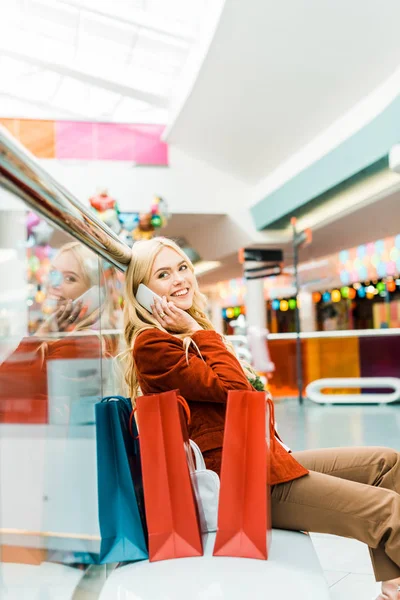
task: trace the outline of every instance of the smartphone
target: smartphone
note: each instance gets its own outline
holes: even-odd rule
[[[72,302],[74,307],[78,301],[82,301],[82,310],[85,306],[86,308],[85,316],[90,315],[102,305],[104,301],[104,291],[97,285],[90,288],[83,294]]]
[[[136,294],[136,298],[137,302],[149,312],[152,313],[151,306],[157,298],[162,303],[162,298],[155,293],[142,283],[138,285],[138,289]]]

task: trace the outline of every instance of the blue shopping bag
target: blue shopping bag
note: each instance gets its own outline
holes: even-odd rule
[[[135,420],[131,418],[132,410],[130,400],[121,396],[108,396],[95,405],[97,450],[98,498],[99,519],[101,542],[99,562],[104,563],[135,561],[143,560],[148,558],[146,525],[138,435]]]

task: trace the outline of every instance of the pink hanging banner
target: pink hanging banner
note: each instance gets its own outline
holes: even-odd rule
[[[56,127],[55,146],[57,159],[100,160],[113,160],[134,162],[139,165],[158,166],[168,166],[168,145],[160,140],[164,129],[165,125],[137,124],[91,123],[67,121],[56,121]]]
[[[56,121],[55,126],[56,135],[55,138],[55,158],[60,159],[71,159],[94,160],[95,140],[94,130],[95,124],[84,122]]]

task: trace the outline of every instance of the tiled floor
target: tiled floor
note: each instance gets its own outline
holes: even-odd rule
[[[369,445],[376,445],[388,446],[400,450],[400,404],[383,406],[348,405],[344,406],[322,406],[306,401],[301,407],[296,400],[279,402],[276,407],[276,417],[281,438],[294,450],[302,450],[323,447]],[[324,534],[312,534],[311,536],[331,591],[332,600],[371,600],[377,597],[377,589],[367,547],[358,541]]]
[[[311,536],[331,591],[331,600],[371,600],[377,596],[375,579],[373,574],[367,547],[356,540],[351,540],[323,534],[312,534]]]
[[[294,450],[341,446],[388,446],[400,450],[400,404],[378,405],[348,405],[322,406],[306,400],[301,407],[296,400],[278,401],[275,410],[279,433],[284,441]]]

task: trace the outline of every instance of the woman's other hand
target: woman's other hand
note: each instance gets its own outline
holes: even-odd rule
[[[164,295],[161,302],[155,299],[155,303],[151,306],[153,315],[163,328],[173,333],[186,333],[190,335],[197,331],[202,330],[201,326],[196,321],[189,313],[177,307],[171,302],[167,302]]]

